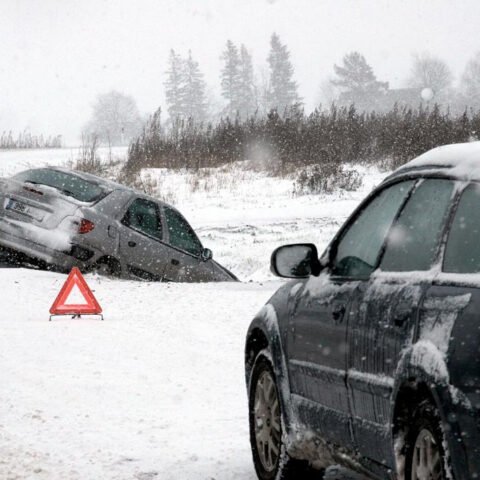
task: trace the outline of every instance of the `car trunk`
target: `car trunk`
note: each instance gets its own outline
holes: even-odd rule
[[[19,222],[41,228],[41,229],[50,230],[57,228],[66,217],[74,216],[80,206],[85,204],[74,199],[51,187],[43,185],[19,182],[13,179],[9,179],[5,183],[0,210],[1,215],[15,223]]]

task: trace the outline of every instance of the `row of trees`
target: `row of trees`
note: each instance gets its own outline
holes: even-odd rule
[[[251,55],[243,44],[238,47],[229,39],[221,56],[223,66],[220,74],[221,92],[226,104],[222,114],[234,117],[246,118],[259,110],[265,112],[271,109],[283,110],[301,102],[298,92],[298,84],[293,80],[294,70],[290,58],[290,54],[286,46],[281,41],[278,35],[274,33],[270,40],[270,51],[267,59],[269,68],[268,80],[260,87],[255,82]],[[194,60],[190,51],[187,57],[183,58],[171,49],[165,84],[166,105],[170,121],[172,125],[176,120],[192,118],[202,123],[207,117],[206,85],[198,63]]]
[[[339,108],[333,105],[329,111],[316,110],[307,116],[300,107],[289,107],[280,115],[275,109],[265,116],[252,116],[243,120],[238,117],[233,121],[229,118],[224,118],[215,125],[209,124],[204,126],[189,119],[180,121],[170,130],[161,129],[160,110],[150,119],[141,135],[130,145],[126,170],[134,172],[147,167],[188,168],[214,167],[245,159],[251,160],[257,168],[262,168],[276,174],[289,172],[307,165],[364,161],[371,162],[391,160],[392,166],[396,166],[438,145],[468,141],[480,133],[480,114],[470,115],[466,112],[461,115],[453,115],[442,111],[436,104],[433,108],[403,109],[395,108],[388,113],[357,112],[354,106]]]
[[[461,77],[457,89],[453,86],[454,76],[450,68],[441,58],[425,53],[414,56],[410,74],[404,84],[405,89],[395,89],[394,92],[403,94],[405,102],[414,99],[418,102],[422,100],[426,103],[437,103],[458,110],[462,110],[467,106],[474,110],[480,109],[480,51],[469,60]],[[334,75],[323,87],[324,95],[329,101],[343,99],[366,107],[370,105],[373,110],[375,96],[379,97],[389,91],[389,83],[378,80],[372,68],[367,62],[364,56],[357,52],[350,52],[344,56],[340,65],[334,65]],[[411,89],[417,96],[407,97],[410,92],[406,89]]]
[[[264,116],[273,109],[279,112],[302,106],[302,99],[299,94],[289,50],[275,32],[270,39],[270,48],[267,58],[267,68],[259,78],[254,71],[252,57],[245,45],[237,45],[228,39],[221,55],[222,65],[220,76],[221,93],[224,102],[222,107],[214,107],[211,95],[207,98],[207,86],[199,64],[194,58],[191,51],[184,57],[173,50],[170,51],[164,84],[167,117],[163,122],[163,127],[177,129],[178,123],[192,121],[199,123],[215,121],[222,117],[245,119],[254,116]],[[350,52],[337,64],[333,65],[333,75],[323,84],[321,96],[325,105],[333,103],[347,107],[353,103],[360,110],[388,113],[396,103],[400,107],[416,107],[422,102],[424,107],[438,104],[458,114],[468,108],[474,111],[480,110],[480,52],[468,62],[457,88],[453,87],[453,75],[447,64],[440,58],[427,54],[414,56],[409,78],[405,82],[403,88],[391,88],[388,82],[378,79],[372,67],[360,52]],[[90,134],[96,134],[102,143],[115,144],[126,144],[140,133],[143,120],[132,97],[113,91],[98,97],[93,109],[92,118],[85,130]]]
[[[24,149],[31,148],[62,148],[62,135],[49,136],[37,135],[32,135],[28,130],[18,134],[15,134],[11,131],[3,131],[3,132],[0,138],[0,149],[11,149],[20,148]]]
[[[294,79],[294,70],[287,47],[281,41],[278,35],[274,33],[270,40],[270,50],[267,60],[269,68],[268,76],[260,87],[255,81],[252,57],[244,44],[238,46],[229,40],[221,57],[223,65],[220,75],[221,92],[226,104],[219,114],[233,118],[237,116],[244,119],[257,113],[265,114],[271,109],[284,110],[302,102],[298,94],[298,86]],[[190,119],[198,123],[206,122],[212,118],[211,106],[207,99],[207,87],[198,62],[194,59],[191,50],[185,58],[172,49],[169,56],[164,85],[168,125],[174,128],[180,122],[184,122]],[[101,142],[115,145],[128,143],[130,139],[138,135],[142,124],[142,119],[135,102],[132,97],[116,91],[112,91],[98,96],[93,108],[91,119],[85,127],[83,132],[89,135],[96,135]]]

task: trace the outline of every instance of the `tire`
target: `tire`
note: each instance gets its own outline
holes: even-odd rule
[[[93,270],[96,273],[102,276],[110,277],[115,278],[119,277],[121,273],[121,268],[119,263],[116,259],[107,258],[106,259],[102,259],[94,265]]]
[[[441,420],[437,409],[428,401],[423,401],[415,411],[407,434],[405,448],[405,480],[441,480],[454,479],[450,469],[450,459],[448,454],[445,450],[446,443],[444,439],[444,435],[441,424]]]
[[[254,364],[250,382],[249,395],[249,416],[250,440],[254,464],[257,475],[260,480],[296,480],[313,478],[313,471],[309,467],[308,462],[292,459],[287,453],[285,444],[284,425],[277,385],[271,362],[261,351]],[[316,472],[317,478],[320,472]]]

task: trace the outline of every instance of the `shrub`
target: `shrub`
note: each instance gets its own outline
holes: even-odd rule
[[[283,176],[306,166],[328,163],[339,163],[363,162],[378,163],[389,157],[392,166],[398,166],[432,148],[443,144],[465,142],[477,136],[480,129],[480,113],[466,112],[462,115],[455,115],[438,107],[413,109],[396,107],[387,113],[358,112],[354,106],[337,108],[334,104],[329,111],[317,110],[308,115],[298,108],[292,108],[280,113],[274,110],[265,116],[253,116],[245,120],[224,118],[216,124],[199,124],[191,120],[178,120],[168,131],[161,126],[158,111],[147,123],[141,135],[130,144],[127,163],[128,168],[134,171],[149,167],[197,170],[201,168],[213,168],[248,159],[253,169],[265,171],[276,176]]]
[[[359,188],[362,184],[362,177],[357,171],[345,168],[343,165],[334,163],[327,163],[325,164],[309,166],[304,168],[298,173],[294,182],[293,191],[293,195],[318,194],[324,194],[331,193],[337,190],[353,191]]]

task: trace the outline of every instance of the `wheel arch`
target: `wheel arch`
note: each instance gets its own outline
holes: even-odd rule
[[[266,334],[262,328],[257,325],[248,332],[246,341],[245,350],[245,369],[247,384],[248,385],[255,361],[259,353],[263,350],[269,348],[269,341]]]
[[[249,394],[250,386],[251,374],[258,356],[262,351],[267,350],[267,357],[271,362],[275,374],[279,396],[284,415],[285,429],[289,437],[297,415],[294,414],[292,403],[290,398],[291,394],[287,365],[276,311],[274,306],[268,302],[259,312],[250,325],[247,335],[245,350],[245,368],[247,388]]]
[[[450,383],[447,363],[443,354],[433,345],[426,345],[422,342],[417,342],[409,351],[404,354],[397,370],[396,379],[392,400],[393,404],[391,423],[392,427],[392,435],[399,480],[404,480],[404,438],[409,427],[409,421],[419,404],[424,401],[429,401],[438,411],[449,452],[453,458],[460,459],[453,462],[451,466],[456,479],[464,478],[461,473],[456,471],[458,462],[467,462],[464,449],[460,440],[462,435],[458,423],[452,420],[455,414],[455,402],[453,393],[456,389]]]

